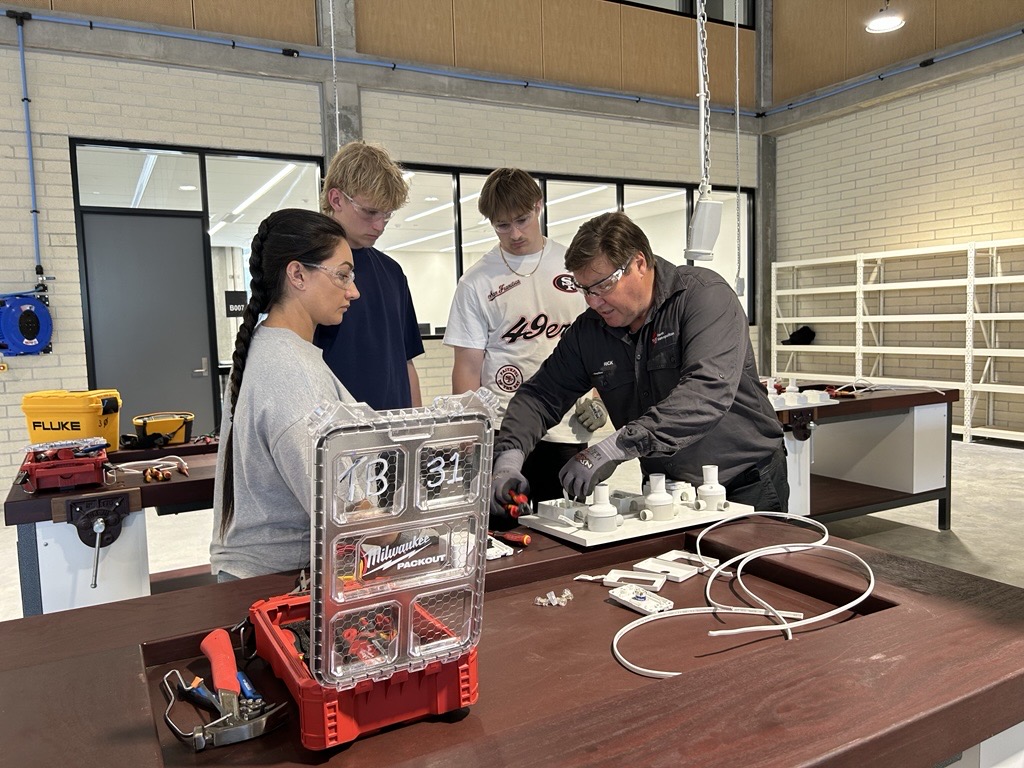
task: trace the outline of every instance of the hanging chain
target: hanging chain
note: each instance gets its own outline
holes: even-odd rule
[[[702,113],[700,117],[703,125],[702,169],[701,192],[710,191],[710,100],[707,41],[707,34],[706,29],[707,19],[706,4],[705,0],[698,0],[697,26],[700,87],[700,92],[704,97]]]
[[[739,0],[735,0],[734,4],[735,56],[735,145],[736,155],[735,160],[736,182],[736,209],[735,213],[736,227],[736,283],[737,291],[741,296],[743,292],[741,285],[741,228],[740,224],[741,202],[740,139],[740,74],[739,51]]]

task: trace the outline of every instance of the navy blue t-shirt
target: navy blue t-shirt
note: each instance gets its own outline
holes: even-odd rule
[[[407,278],[398,263],[381,251],[369,247],[353,250],[353,261],[360,298],[351,304],[339,326],[317,326],[313,342],[323,350],[324,360],[357,401],[364,402],[376,410],[407,408],[412,405],[407,362],[424,352]]]

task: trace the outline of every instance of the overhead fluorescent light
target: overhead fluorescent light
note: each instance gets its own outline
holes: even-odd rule
[[[410,180],[416,175],[415,172],[407,171],[402,174],[402,179],[408,182]]]
[[[676,197],[683,196],[686,194],[686,190],[681,190],[645,199],[636,201],[630,203],[626,203],[624,207],[626,210],[659,201]]]
[[[408,217],[403,220],[405,222],[411,222],[427,216],[453,207],[453,203],[449,202]]]
[[[228,223],[225,221],[220,221],[215,225],[208,230],[208,235],[212,237],[215,234],[221,230]]]
[[[130,206],[132,208],[138,208],[147,188],[152,175],[157,158],[156,154],[147,154],[138,178],[135,191]]]
[[[179,191],[189,192],[198,190],[195,185],[185,184],[178,187]]]
[[[232,210],[231,214],[236,214],[240,213],[263,196],[279,182],[294,170],[295,164],[289,163],[272,178],[238,206]]]
[[[453,203],[449,202],[408,217],[403,220],[403,223],[410,222],[453,207]],[[465,203],[479,197],[479,192],[460,198],[460,203]],[[434,197],[433,200],[439,199]]]
[[[385,247],[387,251],[393,251],[441,237],[448,237],[452,235],[452,231],[444,231],[394,245],[386,246]]]
[[[603,214],[617,211],[617,207],[614,206],[609,208],[587,213],[548,223],[549,230],[552,227],[598,216]]]
[[[547,201],[548,206],[590,195],[608,189],[608,185],[601,185],[552,200]]]

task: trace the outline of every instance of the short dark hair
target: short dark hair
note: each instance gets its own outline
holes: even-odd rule
[[[565,257],[565,266],[571,273],[585,268],[596,258],[603,254],[616,268],[627,267],[637,252],[642,253],[649,268],[654,269],[654,258],[648,238],[639,226],[623,213],[614,212],[603,214],[587,221],[578,230],[567,250]]]
[[[536,181],[525,171],[513,168],[500,168],[493,171],[484,182],[478,201],[478,211],[486,218],[492,221],[505,218],[512,219],[530,212],[541,198],[541,191]]]

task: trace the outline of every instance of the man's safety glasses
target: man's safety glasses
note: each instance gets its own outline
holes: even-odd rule
[[[582,285],[574,279],[571,279],[572,285],[586,296],[599,297],[606,295],[612,291],[617,285],[619,281],[626,271],[626,266],[622,266],[606,277],[588,286]]]
[[[492,227],[497,234],[509,234],[514,228],[521,231],[529,224],[536,211],[532,209],[530,212],[509,222],[492,223]]]
[[[349,195],[343,191],[339,190],[363,219],[369,222],[388,222],[394,216],[394,211],[383,211],[366,207],[358,203]]]

